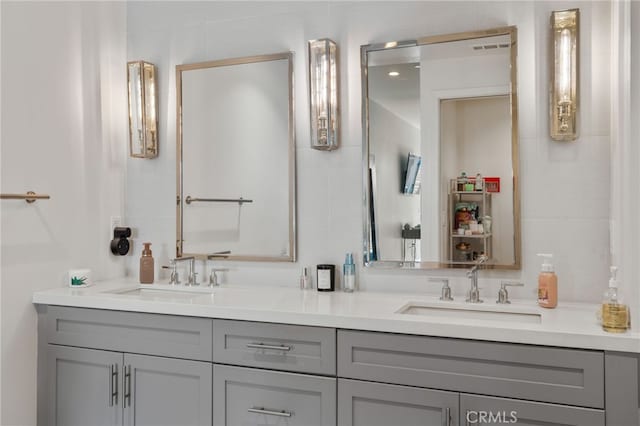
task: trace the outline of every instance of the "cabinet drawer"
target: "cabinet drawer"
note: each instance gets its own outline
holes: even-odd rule
[[[550,348],[524,345],[417,336],[408,336],[380,333],[348,331],[339,330],[338,335],[338,375],[341,377],[483,394],[598,408],[604,408],[604,385],[603,356],[602,352]]]
[[[455,392],[440,391],[406,386],[375,383],[345,379],[338,379],[338,426],[391,426],[441,425],[450,426],[459,425],[458,417],[459,413],[459,394]]]
[[[224,320],[213,320],[213,360],[217,363],[240,365],[290,371],[331,375],[335,375],[336,369],[336,356],[335,329],[325,328]]]
[[[163,315],[53,306],[49,306],[46,319],[47,341],[55,344],[161,356],[207,361],[212,360],[212,323],[211,319],[183,317]]]
[[[565,406],[561,405],[514,400],[503,398],[497,398],[462,394],[460,398],[461,424],[465,426],[477,425],[496,425],[513,424],[521,426],[537,426],[541,425],[550,426],[605,426],[605,416],[603,410]]]
[[[214,365],[213,413],[215,426],[259,425],[318,426],[336,425],[336,379],[237,367]]]

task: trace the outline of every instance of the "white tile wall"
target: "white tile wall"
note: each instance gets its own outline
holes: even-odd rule
[[[68,268],[89,267],[97,280],[124,276],[124,261],[110,256],[108,227],[111,214],[124,216],[125,150],[127,134],[125,61],[126,57],[126,9],[123,3],[50,3],[2,2],[2,67],[1,192],[23,192],[29,190],[50,194],[52,198],[29,205],[21,201],[2,201],[1,208],[1,379],[2,409],[0,425],[36,425],[36,312],[31,300],[34,291],[64,285]]]
[[[630,74],[637,77],[632,79],[631,88],[631,101],[630,118],[633,125],[630,137],[627,143],[636,147],[634,156],[632,159],[636,166],[640,163],[640,150],[637,143],[640,139],[640,95],[640,74],[640,3],[636,2],[632,2],[631,6],[631,67]],[[636,233],[628,238],[628,242],[625,246],[625,250],[629,253],[629,266],[635,265],[635,271],[627,274],[628,278],[624,285],[623,289],[627,292],[629,301],[635,304],[635,313],[632,318],[633,323],[632,326],[637,330],[640,325],[640,265],[637,261],[637,254],[639,250],[640,242],[640,225],[636,219]],[[638,206],[638,200],[635,196],[636,204]],[[634,199],[633,195],[627,197]]]
[[[130,159],[127,163],[127,220],[144,238],[170,248],[175,240],[174,208],[175,186],[175,93],[174,68],[181,63],[290,50],[295,51],[298,191],[298,262],[294,264],[229,263],[231,270],[223,277],[227,282],[248,285],[296,286],[301,266],[330,262],[341,265],[345,251],[354,251],[361,260],[362,221],[361,176],[360,45],[391,40],[409,39],[426,35],[517,24],[520,47],[518,51],[520,111],[523,246],[523,271],[486,274],[493,279],[484,284],[486,294],[492,296],[501,277],[522,278],[527,285],[520,296],[533,297],[539,266],[536,252],[555,252],[560,282],[560,300],[598,301],[607,281],[609,257],[609,94],[610,5],[604,2],[453,2],[297,3],[164,3],[148,2],[128,4],[128,59],[144,58],[158,64],[161,76],[161,157],[151,162]],[[579,6],[582,14],[581,65],[581,138],[573,143],[554,143],[547,137],[548,25],[550,11]],[[341,50],[342,149],[331,153],[309,150],[306,68],[306,40],[320,37],[334,38]],[[360,288],[384,291],[439,291],[427,284],[426,276],[444,272],[387,272],[359,269]],[[454,290],[461,294],[467,283],[458,272]],[[132,257],[128,273],[137,274],[137,257]],[[158,263],[167,262],[172,253],[163,251]]]

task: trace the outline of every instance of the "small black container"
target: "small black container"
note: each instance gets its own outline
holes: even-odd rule
[[[329,264],[318,264],[317,267],[317,291],[335,291],[335,265]]]

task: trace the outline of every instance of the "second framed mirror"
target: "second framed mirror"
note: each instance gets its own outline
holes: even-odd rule
[[[364,252],[365,264],[369,266],[431,269],[467,267],[486,257],[486,267],[500,269],[520,269],[520,197],[518,181],[518,122],[517,99],[517,31],[514,26],[480,31],[433,36],[409,41],[366,45],[361,48],[363,107]]]

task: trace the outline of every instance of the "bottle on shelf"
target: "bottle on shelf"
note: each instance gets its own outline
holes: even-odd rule
[[[477,173],[475,180],[475,191],[483,191],[484,189],[484,181],[482,175],[479,173]]]

